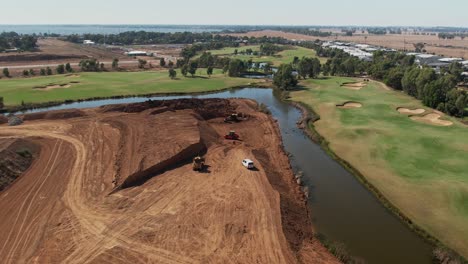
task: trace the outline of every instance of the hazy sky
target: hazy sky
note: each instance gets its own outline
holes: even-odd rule
[[[432,26],[459,26],[468,27],[468,0],[318,0],[291,0],[287,1],[269,0],[237,0],[233,1],[211,0],[140,0],[136,1],[108,0],[80,0],[76,1],[56,0],[24,0],[20,1],[4,1],[0,6],[0,24],[223,24],[296,25],[387,25]]]

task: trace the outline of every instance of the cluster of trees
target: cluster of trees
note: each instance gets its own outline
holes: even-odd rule
[[[388,53],[381,51],[376,51],[371,62],[362,61],[340,50],[334,49],[325,49],[317,48],[317,53],[321,56],[327,56],[329,59],[322,68],[323,75],[330,75],[353,76],[357,73],[366,73],[375,79],[380,80],[396,90],[401,90],[410,95],[422,101],[424,105],[428,106],[455,116],[465,116],[465,109],[468,104],[468,97],[466,92],[456,88],[458,82],[462,81],[462,66],[458,63],[452,63],[448,69],[443,69],[439,75],[433,69],[426,67],[421,68],[414,64],[415,56],[409,56],[403,53]]]
[[[61,64],[57,66],[55,70],[56,74],[60,74],[69,73],[73,72],[73,68],[71,67],[70,63],[65,63],[67,64]],[[50,67],[46,67],[39,70],[39,75],[44,76],[49,75],[53,75],[53,71]],[[36,76],[37,72],[33,69],[28,69],[30,70],[23,70],[23,73],[22,73],[24,77],[35,76]]]
[[[299,76],[306,80],[307,77],[314,78],[315,78],[320,74],[321,70],[321,64],[318,58],[314,58],[304,57],[301,59],[295,57],[293,62],[293,66],[296,70]]]
[[[378,35],[383,35],[387,34],[387,29],[385,28],[367,28],[367,30],[369,34]]]
[[[468,33],[438,33],[438,38],[441,39],[454,39],[456,37],[460,37],[463,41],[468,35]]]
[[[300,34],[312,36],[321,37],[328,37],[332,35],[332,33],[331,32],[327,32],[314,29],[311,29],[307,27],[280,27],[275,29],[278,30],[285,32]]]
[[[269,43],[264,44],[260,45],[260,51],[261,55],[263,55],[270,56],[283,50],[283,47]]]
[[[36,49],[37,47],[37,37],[34,35],[21,35],[15,32],[2,32],[4,33],[0,33],[0,52],[10,49],[16,48],[20,50],[21,51],[32,51]]]
[[[100,63],[97,59],[91,58],[93,59],[85,59],[80,61],[79,66],[82,72],[99,72],[105,70],[104,63]]]

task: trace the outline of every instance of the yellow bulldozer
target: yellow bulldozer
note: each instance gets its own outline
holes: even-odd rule
[[[192,164],[194,172],[195,171],[203,171],[205,166],[205,162],[203,158],[199,156],[196,156],[193,160],[193,164]]]

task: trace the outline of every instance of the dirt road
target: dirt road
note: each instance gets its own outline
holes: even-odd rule
[[[0,138],[24,138],[40,146],[40,153],[27,172],[0,194],[0,209],[3,213],[0,222],[0,257],[3,263],[275,263],[334,263],[338,262],[314,238],[306,207],[298,186],[294,182],[287,157],[282,150],[277,126],[271,117],[256,111],[256,105],[253,101],[211,99],[207,100],[186,100],[114,106],[85,110],[78,115],[56,113],[31,117],[23,125],[16,127],[0,126]],[[207,170],[202,173],[192,171],[190,158],[203,152],[206,159]],[[228,124],[223,122],[223,116],[233,111],[245,113],[250,117],[239,123]],[[232,129],[241,135],[241,141],[226,141],[221,136]],[[241,166],[241,160],[246,157],[253,159],[258,169],[250,171]]]

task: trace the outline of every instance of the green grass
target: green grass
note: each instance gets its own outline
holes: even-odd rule
[[[44,77],[9,79],[4,79],[0,80],[0,96],[4,97],[4,102],[6,106],[20,105],[23,100],[26,103],[38,103],[54,101],[62,101],[66,99],[83,99],[95,97],[106,97],[118,95],[132,95],[156,93],[185,93],[213,91],[240,85],[246,85],[255,81],[251,79],[226,77],[220,70],[215,70],[211,78],[207,78],[206,70],[200,68],[197,73],[198,78],[183,77],[178,71],[178,79],[172,81],[168,76],[168,71],[124,72],[79,73],[80,77],[68,77],[64,75],[57,75]],[[66,84],[75,81],[80,82],[67,88],[60,88],[48,90],[35,89],[32,87],[45,86],[49,84]]]
[[[253,62],[269,62],[276,66],[285,63],[291,63],[296,56],[300,58],[304,57],[317,57],[315,50],[305,48],[301,47],[289,46],[284,46],[285,50],[284,50],[273,56],[265,56],[243,55],[239,54],[234,56],[234,51],[236,48],[239,52],[246,49],[250,48],[255,51],[259,51],[260,47],[259,45],[252,45],[254,46],[249,46],[234,48],[227,48],[219,50],[208,50],[214,55],[225,56],[239,59],[243,60],[247,60],[252,59]],[[323,64],[326,60],[324,58],[319,58]]]
[[[232,55],[237,48],[238,52],[244,51],[250,48],[251,49],[254,51],[259,51],[260,49],[260,45],[246,45],[248,46],[236,47],[229,47],[218,50],[211,50],[207,52],[209,52],[213,55]]]
[[[375,186],[397,207],[419,225],[449,246],[455,249],[467,258],[468,254],[468,192],[468,126],[464,125],[456,119],[446,116],[442,117],[455,123],[451,126],[445,127],[417,122],[396,111],[396,107],[425,108],[427,113],[435,110],[422,106],[420,102],[400,92],[385,89],[383,84],[372,82],[361,90],[352,90],[340,87],[341,83],[354,80],[349,78],[330,78],[328,79],[302,81],[304,90],[291,92],[292,100],[302,102],[310,106],[321,116],[321,120],[315,123],[315,128],[330,144],[330,148],[339,156],[350,163],[365,176],[369,182]],[[338,109],[335,105],[347,101],[356,101],[363,104],[363,108],[347,109]]]

